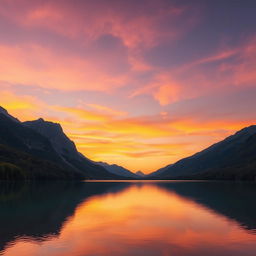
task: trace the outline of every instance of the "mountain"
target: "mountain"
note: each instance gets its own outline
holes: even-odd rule
[[[71,176],[95,179],[119,179],[122,178],[109,172],[101,166],[94,163],[78,152],[74,143],[64,134],[60,125],[55,123],[47,122],[42,119],[34,121],[21,123],[19,120],[13,117],[4,109],[0,107],[0,145],[3,146],[0,153],[6,157],[1,160],[0,172],[5,176],[6,174],[6,170],[15,170],[27,168],[27,172],[29,168],[30,177],[40,177],[44,174],[43,172],[46,168],[42,166],[51,166],[63,179],[62,174],[68,172],[69,174],[67,177]],[[15,158],[26,159],[26,165],[21,161],[19,161]],[[45,172],[45,178],[50,178],[49,171]],[[9,165],[14,163],[19,165],[11,166]],[[32,169],[34,173],[32,175]]]
[[[40,119],[33,121],[28,121],[23,123],[25,126],[30,128],[34,130],[49,139],[52,145],[56,151],[61,157],[65,162],[65,157],[67,154],[71,156],[73,157],[71,158],[79,159],[77,150],[75,145],[74,142],[69,139],[64,133],[60,124],[51,122],[45,121],[41,118]]]
[[[71,166],[66,164],[55,150],[49,140],[45,137],[31,129],[25,126],[17,119],[8,114],[8,113],[5,109],[1,108],[0,113],[0,179],[22,179],[26,178],[31,179],[69,179],[74,178],[83,179],[87,176],[78,170],[74,170]]]
[[[145,174],[141,171],[137,171],[135,174],[140,177],[145,177],[147,175]]]
[[[169,165],[168,165],[165,167],[158,169],[158,170],[151,173],[147,175],[147,179],[148,178],[160,175],[161,174],[171,166],[173,165],[171,164]]]
[[[81,172],[53,163],[55,162],[45,160],[23,152],[14,149],[0,144],[0,180],[23,180],[27,179],[34,180],[63,180],[84,179],[85,175]]]
[[[171,178],[179,179],[183,178],[200,179],[222,179],[231,180],[235,179],[242,180],[256,180],[256,124],[241,130],[220,142],[215,144],[204,150],[189,157],[180,160],[174,164],[166,167],[163,171],[159,173],[151,174],[151,178],[164,179],[173,179]]]
[[[118,179],[122,178],[118,176],[109,172],[104,168],[85,157],[80,153],[78,152],[74,142],[69,139],[65,134],[60,124],[46,121],[41,118],[34,121],[28,121],[23,123],[24,126],[29,128],[35,131],[48,139],[51,143],[54,149],[62,160],[73,168],[82,172],[85,173],[88,178],[97,179]]]
[[[9,112],[8,114],[7,110],[0,106],[0,114],[1,114],[7,117],[13,121],[18,122],[20,122],[18,119],[13,117],[14,116],[9,115]]]
[[[10,147],[43,159],[59,163],[63,163],[58,153],[56,152],[51,143],[48,139],[35,131],[34,130],[24,126],[22,123],[6,114],[1,112],[0,115],[0,144]]]
[[[138,178],[138,174],[137,176],[136,174],[121,166],[114,164],[110,164],[103,162],[99,162],[97,163],[105,168],[105,169],[114,174],[129,178],[136,178],[134,179]]]

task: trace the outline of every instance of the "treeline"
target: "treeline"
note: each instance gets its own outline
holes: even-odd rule
[[[29,154],[18,151],[6,146],[0,144],[0,180],[23,180],[30,179],[28,180],[41,179],[54,179],[58,180],[65,179],[83,179],[84,177],[79,172],[75,172],[74,169],[70,170],[52,162],[35,157]]]
[[[4,162],[0,162],[0,179],[3,180],[11,180],[16,179],[14,180],[26,179],[27,175],[27,172],[19,167],[13,164]]]

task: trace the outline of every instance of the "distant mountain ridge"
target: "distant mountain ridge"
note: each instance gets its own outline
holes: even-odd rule
[[[180,160],[172,165],[162,168],[156,172],[151,174],[150,177],[160,179],[184,178],[203,179],[243,179],[252,180],[256,179],[256,124],[251,126],[247,127],[228,137],[222,141],[215,144],[202,151],[191,156]]]
[[[72,173],[77,176],[94,179],[120,179],[123,177],[111,173],[101,166],[88,159],[78,152],[75,145],[64,133],[62,127],[58,124],[46,121],[40,118],[40,119],[33,121],[29,121],[22,123],[17,119],[8,114],[8,113],[2,106],[0,109],[0,144],[9,148],[2,148],[2,154],[5,149],[18,151],[21,155],[25,153],[30,157],[25,157],[26,161],[31,161],[24,165],[14,159],[7,157],[1,160],[5,164],[4,159],[11,164],[13,161],[21,166],[17,166],[22,169],[25,166],[33,166],[33,169],[36,173],[35,158],[41,161],[46,161],[51,162],[56,168],[54,169],[58,170],[61,177],[64,170],[69,170],[70,175]],[[11,168],[10,165],[4,165],[0,169],[4,174],[6,167]],[[47,173],[46,177],[51,178],[50,173]],[[37,170],[41,170],[39,165]]]
[[[146,173],[145,175],[142,171],[137,171],[135,174],[141,177],[146,177]]]
[[[98,164],[102,166],[110,172],[114,174],[126,177],[133,178],[138,178],[139,176],[125,168],[121,166],[114,164],[110,164],[103,162],[97,162]]]
[[[180,160],[175,163],[162,168],[146,176],[143,172],[133,173],[122,167],[114,164],[112,165],[102,162],[95,162],[82,155],[77,149],[74,143],[65,134],[60,124],[46,121],[41,118],[33,121],[21,122],[16,118],[10,115],[4,108],[0,107],[0,179],[10,179],[19,177],[47,179],[111,179],[137,179],[141,178],[150,179],[197,179],[256,180],[256,124],[243,129],[221,141],[189,157]]]

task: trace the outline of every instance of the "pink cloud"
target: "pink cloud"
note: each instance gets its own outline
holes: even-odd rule
[[[130,95],[131,98],[141,95],[150,95],[162,105],[164,106],[177,101],[195,98],[211,94],[230,92],[236,90],[237,87],[249,88],[250,87],[256,87],[256,75],[255,71],[256,67],[256,46],[255,39],[253,38],[236,48],[228,48],[222,49],[214,54],[210,53],[208,57],[205,57],[184,65],[170,69],[158,69],[151,67],[151,69],[154,74],[150,82],[150,83],[144,85],[139,88],[135,88]]]
[[[3,0],[0,9],[0,14],[27,32],[51,31],[79,44],[81,50],[72,47],[59,51],[57,42],[54,46],[47,46],[42,43],[28,42],[18,43],[14,46],[8,45],[0,45],[0,52],[3,57],[0,61],[0,66],[3,71],[1,79],[11,83],[33,85],[48,88],[68,91],[75,90],[82,90],[112,92],[119,88],[136,85],[139,91],[149,86],[136,78],[153,69],[143,58],[141,53],[147,49],[165,41],[170,42],[179,38],[194,25],[197,19],[193,10],[188,6],[177,5],[161,0],[155,0],[132,3],[124,1],[115,1],[111,4],[106,1],[53,1],[47,0],[42,2],[37,0],[33,1],[27,0],[16,1],[12,0]],[[178,99],[178,85],[175,90],[169,88],[168,83],[173,84],[173,82],[167,82],[163,84],[159,81],[155,81],[159,86],[154,85],[154,97],[163,105]],[[108,43],[113,45],[111,49],[107,48]],[[107,36],[112,42],[105,42]],[[188,19],[183,19],[184,14]]]
[[[234,62],[229,63],[225,63],[220,66],[220,71],[227,74],[228,77],[225,79],[228,80],[229,79],[231,83],[237,86],[243,86],[241,87],[248,86],[256,86],[256,71],[255,73],[256,67],[256,38],[253,38],[246,44],[240,49],[239,54],[237,58]]]
[[[178,39],[189,26],[193,25],[193,19],[188,19],[189,24],[179,27],[177,25],[177,20],[184,14],[193,16],[187,6],[178,6],[173,4],[169,4],[162,0],[158,1],[154,0],[143,2],[131,3],[124,1],[114,1],[110,3],[106,1],[77,1],[73,2],[67,1],[46,1],[42,2],[37,0],[33,1],[26,0],[18,1],[8,1],[4,0],[0,8],[0,13],[21,25],[30,28],[45,28],[66,36],[73,38],[79,38],[85,42],[88,40],[94,40],[103,34],[110,34],[120,38],[128,48],[141,47],[150,47],[163,40]],[[164,29],[160,26],[168,20],[169,26]]]
[[[113,76],[108,73],[98,69],[96,62],[94,65],[90,62],[83,58],[80,58],[74,55],[61,55],[54,52],[50,49],[37,45],[30,45],[12,46],[0,45],[0,52],[1,58],[0,62],[1,76],[1,80],[16,84],[34,85],[46,88],[64,90],[88,90],[99,91],[112,90],[123,85],[127,79],[126,75],[124,74]]]

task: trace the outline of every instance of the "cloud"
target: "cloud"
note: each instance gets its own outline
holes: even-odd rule
[[[173,81],[171,77],[167,74],[163,74],[155,79],[158,79],[154,85],[157,89],[156,90],[153,94],[154,98],[162,105],[167,105],[180,99],[182,94],[184,94],[184,92],[181,92],[181,87],[177,82]]]
[[[48,0],[43,2],[39,1],[5,1],[1,4],[0,13],[15,21],[19,24],[31,28],[46,28],[53,31],[72,38],[79,38],[86,41],[88,38],[93,40],[104,34],[110,34],[119,38],[129,47],[137,47],[143,44],[143,46],[153,46],[158,40],[176,38],[181,32],[175,23],[178,18],[184,15],[191,15],[187,7],[167,2],[162,0],[158,1],[154,0],[150,1],[112,1],[108,2],[104,1],[99,1],[95,2],[89,1],[74,1],[72,2],[65,0],[61,2]],[[169,22],[169,28],[162,29],[164,22]]]
[[[151,95],[154,99],[158,101],[160,105],[164,106],[184,98],[186,97],[187,93],[182,90],[182,84],[181,84],[173,78],[171,73],[169,72],[160,72],[155,75],[154,75],[149,84],[146,85],[140,88],[134,90],[130,96],[132,98],[140,95],[147,94]]]
[[[110,3],[101,0],[96,2],[80,1],[55,1],[47,0],[43,2],[36,0],[32,2],[27,0],[15,1],[3,0],[0,9],[0,13],[9,23],[10,31],[14,31],[20,36],[11,39],[16,43],[7,45],[0,44],[0,52],[3,57],[0,66],[2,70],[1,80],[24,85],[34,85],[46,88],[62,90],[82,90],[111,92],[123,87],[131,87],[136,84],[140,87],[144,87],[139,78],[152,68],[143,58],[142,51],[165,41],[170,42],[179,38],[194,25],[195,10],[192,6],[163,1],[114,1]],[[156,92],[156,98],[163,98],[162,91],[166,91],[168,87],[164,86]],[[170,97],[174,97],[169,90]],[[161,101],[167,102],[166,98]],[[3,59],[7,60],[6,64]]]
[[[65,131],[70,138],[75,141],[79,150],[88,157],[94,160],[102,160],[114,163],[115,162],[123,165],[133,170],[142,169],[146,171],[152,171],[162,166],[178,160],[204,148],[209,145],[222,139],[233,132],[251,124],[251,116],[247,116],[243,114],[247,109],[242,109],[238,106],[232,110],[239,114],[234,118],[227,118],[225,109],[222,103],[218,101],[219,108],[216,107],[214,112],[214,97],[210,103],[208,98],[203,101],[195,100],[185,104],[185,108],[179,103],[174,103],[180,107],[172,109],[153,115],[134,117],[127,116],[126,112],[118,111],[112,108],[96,104],[87,104],[70,107],[53,104],[49,105],[33,96],[25,95],[20,95],[13,91],[9,87],[8,91],[1,91],[2,106],[8,109],[10,113],[24,121],[42,117],[47,120],[61,123]],[[207,111],[207,103],[212,112]],[[232,101],[237,102],[236,95]],[[248,103],[250,99],[245,95]]]
[[[9,89],[7,90],[0,90],[0,95],[1,101],[0,106],[1,106],[6,109],[9,113],[15,117],[17,117],[22,121],[28,120],[36,118],[43,112],[47,113],[47,105],[43,102],[39,100],[35,97],[27,95],[19,95],[17,94],[13,91]],[[0,83],[0,87],[2,85],[1,81]]]
[[[147,94],[152,96],[159,104],[164,106],[179,101],[189,99],[198,98],[205,95],[220,93],[220,94],[235,91],[237,87],[250,88],[255,87],[256,80],[256,76],[254,71],[256,66],[255,56],[256,58],[255,38],[253,37],[237,47],[233,47],[221,49],[214,54],[210,53],[209,55],[204,57],[174,68],[167,68],[155,69],[151,66],[152,72],[150,82],[140,87],[134,89],[130,95],[131,98]]]
[[[256,38],[253,38],[243,46],[239,51],[239,53],[236,59],[232,62],[224,63],[220,66],[219,70],[225,74],[226,74],[226,81],[227,83],[228,78],[230,83],[235,85],[236,86],[243,86],[241,87],[250,86],[254,86],[255,88],[256,80],[256,76],[255,72],[256,64]]]
[[[75,90],[88,90],[99,91],[110,90],[123,85],[126,79],[126,75],[112,76],[106,72],[97,69],[97,66],[92,65],[92,63],[76,56],[68,55],[63,56],[39,45],[23,45],[14,47],[5,45],[0,45],[0,53],[2,57],[0,61],[1,76],[1,80],[11,83],[38,86],[45,88],[64,90],[70,91]]]
[[[133,169],[143,169],[152,170],[195,152],[245,126],[252,124],[256,120],[253,115],[255,90],[256,47],[254,31],[244,30],[244,19],[239,21],[243,31],[225,30],[225,39],[215,23],[209,20],[211,8],[207,11],[207,3],[202,7],[188,1],[145,0],[137,1],[109,0],[86,1],[78,0],[71,1],[35,0],[2,0],[0,7],[0,31],[1,35],[0,44],[0,86],[1,104],[22,120],[42,117],[62,124],[66,133],[78,144],[78,148],[87,156],[93,159],[119,163]],[[224,4],[220,12],[231,12],[229,5],[226,10]],[[216,20],[219,26],[225,26],[222,19]]]
[[[158,163],[168,163],[178,160],[179,158],[187,156],[208,146],[213,143],[222,139],[233,132],[251,124],[251,118],[242,120],[241,118],[233,119],[228,119],[224,116],[218,115],[213,118],[207,116],[207,112],[198,113],[197,107],[191,112],[181,112],[180,115],[166,112],[163,119],[163,112],[158,115],[133,118],[117,115],[112,116],[106,113],[104,108],[97,108],[97,113],[96,118],[93,109],[89,116],[88,110],[62,108],[61,111],[72,114],[73,121],[68,125],[65,126],[72,139],[76,141],[79,149],[86,155],[95,160],[100,160],[104,159],[112,163],[117,158],[119,163],[124,163],[128,168],[130,161],[143,162],[143,159],[151,157],[155,159],[154,167]],[[80,123],[74,128],[74,123]],[[147,167],[151,170],[154,169]]]
[[[123,111],[121,111],[115,110],[109,107],[97,104],[85,104],[89,107],[96,110],[101,111],[108,114],[112,116],[124,116],[128,114],[129,113],[127,113]]]

